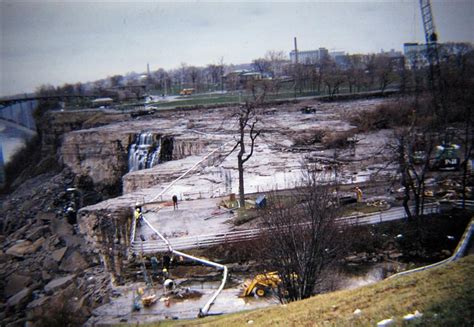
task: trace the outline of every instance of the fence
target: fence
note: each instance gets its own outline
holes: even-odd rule
[[[186,249],[207,247],[227,243],[232,243],[251,240],[259,237],[266,229],[259,229],[252,229],[224,232],[212,233],[204,235],[189,236],[168,240],[174,249],[184,250]],[[406,218],[405,209],[400,207],[377,213],[369,214],[356,215],[338,218],[339,223],[351,225],[358,225],[373,224],[401,219]],[[168,247],[163,241],[157,240],[147,240],[143,243],[133,242],[131,246],[131,250],[136,253],[140,253],[143,249],[143,253],[149,253],[168,252]],[[424,214],[436,213],[440,210],[437,203],[425,205],[424,210]]]

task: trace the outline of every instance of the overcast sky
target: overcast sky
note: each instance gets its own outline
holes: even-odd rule
[[[293,37],[298,37],[298,48],[303,51],[322,47],[354,53],[366,53],[392,49],[401,50],[404,42],[424,42],[418,0],[392,1],[328,1],[284,2],[265,1],[255,2],[135,2],[83,1],[79,2],[63,1],[56,2],[40,1],[0,1],[1,38],[0,43],[1,64],[0,69],[1,78],[0,95],[34,91],[37,86],[48,83],[56,86],[65,83],[86,82],[117,74],[124,74],[131,71],[144,72],[149,62],[151,70],[177,68],[182,62],[191,65],[204,65],[218,62],[222,56],[225,63],[244,63],[263,56],[267,50],[283,50],[286,54],[293,49]],[[440,41],[465,41],[474,42],[474,0],[446,0],[433,2],[432,6]]]

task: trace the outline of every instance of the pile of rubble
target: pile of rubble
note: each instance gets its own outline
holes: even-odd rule
[[[86,320],[93,308],[108,301],[110,290],[110,277],[99,264],[99,257],[85,242],[83,237],[77,232],[77,226],[68,222],[64,199],[64,190],[74,184],[74,175],[67,170],[55,175],[51,173],[42,175],[28,181],[3,200],[0,210],[1,224],[0,247],[0,319],[3,325],[16,325],[28,323],[29,326],[42,325],[65,325],[69,323],[80,324]]]

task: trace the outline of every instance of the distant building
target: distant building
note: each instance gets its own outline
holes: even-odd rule
[[[325,48],[322,47],[317,50],[298,51],[298,62],[302,64],[314,64],[319,62],[323,59],[329,56],[329,51]],[[296,54],[295,50],[294,50],[290,52],[290,59],[291,63],[296,63]]]
[[[223,76],[224,82],[226,84],[226,88],[232,90],[242,89],[246,86],[247,82],[255,80],[260,80],[265,77],[262,73],[251,70],[243,69],[235,70],[230,72]]]
[[[329,56],[336,64],[336,66],[344,70],[349,68],[349,62],[347,54],[343,51],[332,51],[334,52],[329,52]]]
[[[394,68],[395,69],[399,71],[403,70],[403,68],[405,64],[405,58],[402,52],[400,51],[394,51],[396,50],[392,49],[389,51],[383,51],[383,49],[382,49],[380,54],[389,58],[390,58],[391,61]]]
[[[404,50],[405,62],[406,68],[411,69],[417,69],[423,67],[430,65],[429,64],[427,56],[426,46],[425,44],[411,43],[404,43]]]
[[[403,56],[402,52],[398,51],[396,51],[393,49],[392,49],[389,51],[384,51],[382,48],[381,53],[382,54],[391,58],[399,58],[403,57]]]

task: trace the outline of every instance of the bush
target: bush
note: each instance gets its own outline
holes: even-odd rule
[[[352,137],[356,134],[355,133],[354,131],[344,131],[340,132],[327,132],[323,138],[322,141],[323,145],[328,148],[342,148],[346,147],[349,143],[348,138]]]
[[[433,115],[430,104],[427,99],[420,99],[417,104],[410,100],[401,100],[394,102],[380,104],[373,110],[368,110],[352,114],[349,118],[350,123],[356,126],[359,132],[365,132],[383,129],[393,128],[401,126],[408,126],[412,124],[416,113],[416,117],[420,117],[417,123],[420,124],[425,125],[432,121]]]
[[[294,138],[294,145],[296,146],[300,146],[311,145],[317,143],[321,143],[323,139],[326,134],[326,130],[313,130],[305,132],[302,133],[298,133]]]

